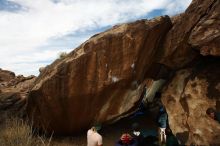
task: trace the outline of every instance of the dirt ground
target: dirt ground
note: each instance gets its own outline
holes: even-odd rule
[[[140,126],[142,131],[144,131],[145,136],[150,136],[148,135],[156,136],[157,134],[157,127],[155,121],[155,116],[153,116],[150,114],[146,114],[144,115],[140,115],[132,118],[130,117],[125,118],[116,123],[115,124],[103,127],[102,126],[102,130],[99,132],[103,137],[103,145],[106,146],[114,146],[117,140],[120,138],[121,134],[126,132],[131,133],[131,127],[132,123],[137,122],[138,122]],[[76,137],[69,137],[59,138],[53,139],[51,144],[55,146],[86,146],[86,132]]]

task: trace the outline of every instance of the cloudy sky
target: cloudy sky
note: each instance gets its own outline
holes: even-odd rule
[[[174,15],[183,12],[187,8],[191,1],[192,0],[0,0],[0,68],[14,71],[17,75],[22,74],[26,76],[31,74],[38,75],[38,71],[39,67],[45,66],[53,62],[58,56],[59,52],[69,52],[93,35],[111,27],[116,24],[133,21],[139,19],[145,18],[149,19],[161,15]]]

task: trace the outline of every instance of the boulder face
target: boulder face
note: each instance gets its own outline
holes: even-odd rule
[[[201,62],[191,68],[181,70],[177,72],[172,80],[169,84],[167,88],[163,90],[162,100],[167,110],[169,117],[169,123],[171,128],[181,142],[182,145],[191,145],[189,144],[198,145],[208,145],[212,144],[215,145],[219,145],[220,141],[220,124],[212,119],[206,115],[206,110],[210,107],[214,108],[218,111],[220,111],[220,70],[219,68],[220,64],[220,60],[216,59],[208,58]]]
[[[163,92],[162,101],[166,108],[169,116],[169,125],[174,133],[181,142],[182,145],[211,145],[209,144],[219,145],[220,141],[220,124],[214,121],[207,116],[206,113],[207,108],[212,107],[219,111],[220,111],[220,78],[219,76],[220,72],[219,68],[220,64],[220,43],[220,33],[219,29],[220,17],[220,0],[193,0],[188,9],[182,14],[172,18],[173,26],[171,30],[168,33],[163,44],[160,63],[165,65],[173,69],[178,70],[172,78],[169,84],[164,88]],[[205,56],[207,57],[200,57]]]
[[[220,2],[219,0],[215,0],[209,8],[206,13],[205,16],[203,16],[193,29],[190,35],[189,39],[189,43],[194,47],[198,49],[202,55],[206,56],[209,55],[216,56],[220,56],[220,28],[219,30],[220,22]]]
[[[220,48],[219,44],[220,38],[219,26],[220,20],[220,0],[193,0],[190,6],[185,12],[170,19],[168,16],[160,17],[150,20],[142,20],[131,23],[116,26],[102,33],[95,35],[88,40],[69,54],[63,56],[47,67],[40,69],[40,76],[36,79],[35,84],[29,95],[27,108],[28,116],[36,128],[57,134],[75,134],[88,128],[95,123],[108,123],[116,121],[132,113],[143,98],[143,93],[145,85],[150,93],[147,98],[152,99],[157,91],[164,86],[164,81],[159,79],[171,79],[170,83],[163,89],[162,100],[166,108],[169,115],[169,124],[174,133],[180,140],[182,144],[187,144],[204,145],[220,143],[220,128],[218,123],[207,117],[205,112],[208,107],[215,107],[218,111],[220,108],[220,80],[219,75],[220,57]]]
[[[193,0],[191,4],[183,14],[176,16],[172,18],[173,26],[167,35],[163,44],[163,48],[161,52],[161,58],[160,63],[161,63],[174,69],[179,69],[185,66],[190,63],[201,54],[205,56],[208,55],[212,55],[219,56],[220,46],[219,47],[220,34],[219,30],[220,8],[219,0]]]
[[[57,134],[70,134],[79,132],[87,128],[96,122],[105,123],[112,122],[121,118],[132,112],[141,99],[141,95],[143,90],[143,82],[147,71],[153,63],[158,59],[156,55],[164,36],[168,32],[171,27],[171,22],[168,16],[156,18],[152,20],[142,20],[127,24],[122,24],[104,32],[96,35],[91,38],[65,57],[59,59],[49,66],[45,68],[37,79],[34,87],[30,93],[27,108],[28,114],[31,120],[33,120],[34,126],[40,129]]]

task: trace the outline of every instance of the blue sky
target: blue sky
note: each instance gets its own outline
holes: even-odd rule
[[[182,12],[189,6],[191,0],[0,0],[0,59],[0,68],[13,71],[17,74],[22,74],[26,76],[31,74],[38,75],[39,68],[47,65],[53,62],[58,56],[59,52],[70,52],[94,34],[101,32],[117,24],[134,21],[138,19],[150,19],[156,16],[164,15],[168,15],[172,16]]]

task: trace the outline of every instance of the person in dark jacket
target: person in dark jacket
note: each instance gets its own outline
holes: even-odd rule
[[[173,134],[171,129],[170,128],[166,128],[165,132],[167,137],[166,142],[166,146],[179,146],[179,143],[177,139]]]
[[[132,138],[130,134],[126,133],[122,134],[122,135],[119,141],[115,143],[117,144],[114,146],[137,146],[137,144],[136,140]]]
[[[166,143],[166,136],[165,129],[167,128],[168,122],[168,116],[164,107],[162,105],[159,110],[158,120],[157,123],[158,121],[159,131],[159,140],[160,144],[165,143]]]
[[[220,112],[215,112],[217,111],[213,108],[209,108],[206,110],[206,114],[211,118],[219,122],[220,124]]]

